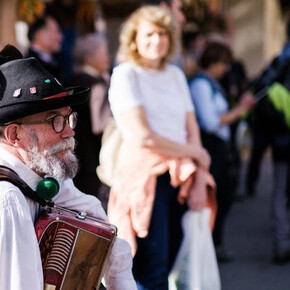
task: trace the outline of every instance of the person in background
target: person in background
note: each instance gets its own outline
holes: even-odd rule
[[[202,52],[204,48],[204,44],[206,43],[206,37],[195,29],[193,30],[187,28],[187,29],[183,30],[182,35],[182,41],[183,51],[182,55],[183,59],[183,66],[182,68],[188,80],[190,80],[198,73],[199,69],[199,60],[201,53]]]
[[[35,57],[41,64],[44,68],[58,79],[62,81],[62,75],[61,70],[55,57],[56,53],[60,52],[63,38],[60,28],[56,20],[50,16],[42,16],[44,17],[37,18],[33,23],[29,25],[28,32],[28,38],[30,42],[30,45],[26,55],[26,57]]]
[[[90,215],[103,220],[108,220],[99,200],[92,196],[84,194],[75,187],[72,180],[78,169],[78,161],[73,152],[75,147],[74,131],[77,121],[77,114],[72,108],[87,100],[89,89],[82,87],[74,87],[66,89],[33,58],[23,59],[21,54],[14,46],[6,46],[0,53],[0,83],[6,86],[1,86],[0,109],[0,164],[13,169],[35,192],[38,183],[48,176],[55,178],[59,184],[59,192],[53,199],[55,205],[66,208],[85,212]],[[40,251],[34,227],[42,208],[40,204],[24,195],[19,188],[10,182],[1,180],[0,187],[0,273],[1,289],[10,290],[37,290],[44,289],[44,279]],[[136,284],[131,273],[132,259],[128,243],[118,237],[113,246],[105,276],[106,288],[113,290],[136,290]]]
[[[256,185],[260,171],[260,165],[266,150],[270,146],[274,129],[271,123],[264,119],[263,113],[264,101],[257,106],[257,110],[253,112],[251,125],[253,140],[253,147],[251,152],[250,161],[247,172],[246,183],[247,192],[249,196],[254,196],[256,191]],[[290,21],[288,20],[286,31],[287,41],[283,49],[264,70],[262,73],[252,80],[250,88],[255,93],[271,84],[276,80],[285,83],[286,87],[290,89],[290,79],[289,77],[290,73],[288,69],[288,65],[290,61]],[[268,124],[265,126],[265,121]]]
[[[74,48],[75,72],[70,82],[72,85],[85,86],[91,88],[89,99],[79,107],[77,111],[80,117],[80,121],[77,128],[75,137],[78,143],[76,151],[80,164],[80,169],[74,180],[75,184],[80,190],[97,196],[101,184],[96,174],[96,168],[99,164],[99,155],[103,130],[107,121],[111,116],[107,93],[109,85],[109,73],[111,66],[106,40],[103,35],[93,34],[88,34],[77,39]]]
[[[186,209],[199,210],[204,208],[207,201],[206,186],[193,193],[193,173],[204,178],[209,175],[208,170],[210,163],[210,157],[201,144],[199,132],[185,76],[177,66],[168,64],[170,57],[174,52],[176,35],[176,27],[169,10],[156,6],[143,6],[135,11],[123,25],[120,36],[120,45],[118,53],[118,60],[120,64],[113,70],[109,92],[109,99],[113,115],[122,136],[123,140],[108,205],[108,214],[112,222],[117,224],[119,236],[124,238],[131,243],[134,256],[133,265],[133,274],[138,283],[140,289],[168,289],[168,275],[182,240],[181,218]]]
[[[225,221],[232,204],[233,198],[233,193],[230,189],[229,184],[229,174],[230,176],[229,159],[230,125],[240,118],[245,112],[253,106],[255,102],[252,97],[246,94],[243,96],[237,106],[230,110],[225,94],[218,81],[229,69],[232,54],[228,46],[219,42],[211,42],[206,45],[200,59],[200,71],[197,75],[190,83],[190,89],[192,100],[196,110],[197,119],[200,127],[202,143],[209,152],[212,161],[210,170],[217,184],[217,197],[218,211],[213,236],[216,249],[217,257],[219,261],[227,261],[231,258],[225,249],[223,242],[223,233]]]
[[[182,9],[182,1],[180,0],[142,0],[142,3],[150,5],[157,5],[160,7],[167,9],[171,13],[176,25],[177,29],[177,38],[175,52],[170,61],[171,63],[176,65],[180,68],[184,67],[183,66],[182,47],[181,38],[182,28],[183,24],[186,22],[186,17]]]
[[[220,81],[222,86],[225,91],[226,96],[230,109],[234,108],[239,102],[241,97],[246,91],[248,88],[248,80],[245,68],[243,63],[239,60],[235,58],[232,58],[229,71],[224,75]],[[237,192],[237,189],[239,184],[240,178],[241,158],[239,150],[239,146],[237,143],[237,132],[241,119],[238,119],[230,125],[231,135],[230,143],[231,159],[231,164],[230,187],[233,192]]]
[[[250,196],[254,195],[262,159],[265,152],[268,147],[272,148],[273,171],[273,187],[271,205],[271,213],[273,233],[273,262],[278,263],[290,262],[290,227],[287,209],[287,199],[289,199],[290,169],[289,171],[290,157],[290,129],[286,122],[289,117],[287,114],[290,86],[290,20],[288,19],[286,30],[287,41],[282,50],[265,69],[258,77],[254,79],[249,88],[254,95],[266,89],[267,96],[259,101],[252,115],[252,123],[253,145],[247,174],[246,185]],[[272,93],[270,98],[269,93],[271,86],[277,84],[282,90],[277,91]],[[280,108],[275,107],[275,102]],[[286,102],[282,99],[284,95]]]

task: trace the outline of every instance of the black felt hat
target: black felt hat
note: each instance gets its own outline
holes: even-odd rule
[[[9,60],[9,53],[4,56],[6,59],[2,65],[0,65],[0,125],[4,125],[10,122],[26,116],[68,106],[75,106],[84,102],[87,100],[89,93],[89,88],[81,87],[77,87],[65,88],[60,84],[58,80],[44,69],[35,58],[29,58],[25,59],[17,57],[19,59]],[[16,48],[12,47],[15,55]],[[11,45],[9,49],[11,50]]]

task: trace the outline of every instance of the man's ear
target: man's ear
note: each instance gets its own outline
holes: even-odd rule
[[[15,145],[20,141],[19,136],[19,126],[16,124],[12,124],[5,127],[4,132],[5,138],[10,145]]]

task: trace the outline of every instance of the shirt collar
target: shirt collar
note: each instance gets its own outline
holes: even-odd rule
[[[81,71],[85,73],[86,73],[91,76],[96,77],[100,76],[100,74],[96,69],[89,65],[84,65],[81,67]]]
[[[40,59],[44,61],[44,62],[48,62],[48,63],[53,61],[53,59],[52,55],[46,54],[48,53],[43,52],[36,47],[34,46],[30,48],[37,53],[39,55]]]

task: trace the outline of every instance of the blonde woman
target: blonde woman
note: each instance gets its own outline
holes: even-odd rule
[[[123,25],[120,38],[120,45],[118,57],[119,64],[113,71],[109,93],[109,100],[114,117],[124,140],[120,155],[118,167],[110,195],[108,210],[111,221],[119,227],[119,234],[130,242],[134,256],[133,273],[141,289],[168,289],[167,277],[181,242],[182,236],[180,221],[183,213],[188,207],[195,210],[202,209],[207,203],[206,189],[193,192],[193,176],[205,176],[210,164],[210,158],[207,152],[201,145],[199,132],[185,77],[178,67],[168,64],[170,57],[174,53],[176,30],[171,15],[167,10],[156,6],[144,6],[135,11]]]

